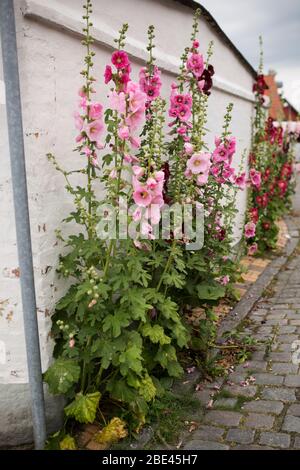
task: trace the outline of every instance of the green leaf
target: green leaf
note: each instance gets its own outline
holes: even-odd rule
[[[103,331],[105,332],[111,330],[112,330],[112,333],[115,338],[119,336],[121,334],[121,330],[123,327],[127,327],[130,323],[127,312],[120,310],[113,315],[110,314],[104,319],[103,324]]]
[[[123,376],[127,376],[126,375],[130,369],[138,374],[142,372],[143,368],[142,361],[142,348],[135,344],[130,345],[124,352],[120,354],[119,359],[120,367],[120,371]]]
[[[197,292],[199,299],[204,300],[217,300],[225,295],[226,291],[224,287],[220,285],[216,285],[203,283],[197,286]]]
[[[78,393],[75,398],[75,400],[65,407],[65,413],[67,417],[72,417],[81,423],[93,423],[96,417],[96,413],[99,403],[101,396],[101,392],[96,392],[83,395],[82,393]]]
[[[157,324],[153,326],[149,324],[146,324],[142,326],[141,332],[143,336],[149,337],[152,343],[160,343],[161,345],[165,344],[169,344],[171,342],[171,338],[167,336],[164,332],[164,331],[163,327]]]
[[[67,393],[74,384],[78,382],[80,375],[80,367],[77,362],[71,359],[58,358],[48,369],[45,374],[44,377],[45,382],[48,384],[50,392],[53,394],[63,394]]]
[[[76,450],[77,448],[75,440],[71,435],[67,434],[60,442],[59,445],[61,450]]]

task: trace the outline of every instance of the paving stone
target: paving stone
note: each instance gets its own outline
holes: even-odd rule
[[[300,433],[300,417],[296,417],[292,415],[287,415],[285,418],[285,419],[282,426],[282,430],[290,432],[293,432]]]
[[[278,415],[282,412],[284,406],[282,402],[278,401],[266,400],[253,400],[255,401],[248,402],[244,404],[242,408],[244,411],[260,413],[269,413],[273,414]]]
[[[276,374],[296,374],[298,370],[299,366],[294,364],[288,363],[274,362],[271,366],[271,371]]]
[[[269,320],[276,319],[284,319],[286,315],[286,312],[283,311],[277,312],[271,310],[271,313],[267,315],[267,319],[271,319]]]
[[[238,426],[242,416],[240,413],[232,411],[223,411],[213,410],[208,412],[205,416],[205,422],[206,422],[218,425],[222,425],[230,427],[234,426]]]
[[[278,335],[277,340],[280,343],[287,343],[292,344],[292,342],[297,340],[298,339],[299,339],[298,335],[292,334],[288,334],[290,335]]]
[[[255,396],[257,391],[257,387],[252,385],[246,386],[244,387],[240,385],[235,384],[230,386],[228,385],[224,386],[224,390],[230,393],[234,396],[243,396],[249,398],[251,398]]]
[[[245,427],[248,427],[256,429],[269,429],[273,427],[274,421],[275,418],[272,416],[264,414],[253,413],[249,413],[249,414],[246,418],[244,423]]]
[[[272,361],[283,362],[290,362],[291,360],[291,354],[287,352],[273,352],[270,354],[270,358]]]
[[[283,383],[284,379],[284,377],[282,376],[273,375],[270,371],[269,373],[264,373],[254,374],[254,376],[256,379],[256,384],[261,385],[279,385]]]
[[[299,320],[300,316],[300,313],[298,313],[294,311],[291,311],[287,313],[287,319],[293,320],[291,319],[298,320]]]
[[[196,398],[204,405],[206,405],[211,399],[216,392],[215,392],[210,389],[209,390],[205,389],[195,393]]]
[[[186,450],[229,450],[229,446],[226,445],[218,442],[209,441],[201,440],[203,441],[193,440],[185,445],[184,448]]]
[[[254,351],[251,357],[252,360],[257,361],[262,361],[264,360],[265,352],[265,347],[264,350],[260,351],[258,350]]]
[[[263,451],[268,450],[274,450],[274,448],[266,446],[252,445],[238,445],[231,449],[232,450],[259,450]]]
[[[244,364],[240,364],[237,368],[236,366],[236,371],[243,371],[241,370],[247,371],[247,373],[255,371],[261,372],[259,371],[265,371],[267,368],[267,362],[265,361],[261,361],[249,360],[251,361],[246,361],[248,362]]]
[[[291,345],[290,343],[286,344],[288,343],[276,343],[276,348],[278,352],[283,352],[287,351],[291,352]]]
[[[298,450],[300,450],[300,437],[296,437],[294,443],[294,448]]]
[[[287,414],[290,414],[294,416],[300,417],[300,404],[294,404],[290,406],[287,411]]]
[[[228,375],[228,381],[233,382],[237,384],[241,383],[240,382],[245,380],[248,375],[248,371],[247,371],[244,369],[243,373],[238,371],[235,371]]]
[[[295,391],[293,389],[278,387],[280,388],[276,388],[266,387],[262,392],[262,398],[264,399],[275,400],[279,400],[285,402],[291,402],[296,401]]]
[[[193,440],[198,440],[196,439],[203,440],[210,440],[215,441],[221,439],[226,429],[212,426],[204,426],[206,425],[199,427],[193,434]]]
[[[254,440],[255,431],[250,429],[246,430],[243,430],[235,428],[234,429],[230,429],[227,434],[226,439],[228,441],[235,442],[241,444],[251,444]]]
[[[237,398],[221,398],[217,400],[214,403],[213,407],[216,408],[220,408],[233,409],[237,404]]]
[[[260,444],[271,446],[274,447],[278,447],[282,449],[287,449],[290,445],[290,436],[287,434],[282,433],[266,432],[262,432],[259,441]]]
[[[287,375],[285,378],[284,383],[286,386],[291,387],[300,387],[300,375]]]
[[[300,319],[291,319],[290,321],[290,325],[299,326],[300,326]]]
[[[279,332],[278,332],[280,335],[292,333],[296,332],[297,330],[296,326],[292,326],[288,325],[286,326],[282,326],[279,328]]]

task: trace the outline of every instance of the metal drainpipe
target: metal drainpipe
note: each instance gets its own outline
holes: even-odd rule
[[[0,23],[2,50],[4,78],[5,83],[7,116],[12,179],[18,252],[24,324],[29,382],[31,397],[31,403],[35,449],[43,449],[46,437],[46,425],[41,363],[34,279],[28,201],[24,147],[18,64],[16,37],[14,9],[13,0],[0,0]]]

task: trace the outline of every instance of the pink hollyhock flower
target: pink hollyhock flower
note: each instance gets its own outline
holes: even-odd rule
[[[252,222],[248,222],[245,226],[245,237],[247,238],[251,238],[255,236],[256,229],[256,225]]]
[[[129,111],[132,113],[137,113],[135,112],[140,111],[144,112],[147,99],[147,95],[141,90],[139,84],[131,81],[128,84],[127,88],[127,92],[129,95]]]
[[[177,113],[176,113],[178,118],[182,121],[186,121],[190,118],[191,114],[191,110],[189,106],[185,105],[182,105],[176,109]]]
[[[226,145],[226,147],[228,151],[229,157],[232,157],[233,155],[236,151],[236,139],[235,137],[231,137],[227,140]]]
[[[139,166],[134,165],[132,168],[134,174],[137,178],[141,178],[139,177],[143,176],[144,172],[145,172],[144,168],[143,168]]]
[[[214,150],[213,155],[213,161],[217,163],[220,163],[227,160],[229,156],[227,148],[222,144],[221,144]]]
[[[97,120],[85,124],[85,131],[90,141],[93,142],[98,141],[100,136],[102,133],[104,129],[104,126],[102,122],[103,121]]]
[[[198,89],[201,91],[203,91],[205,84],[205,80],[199,80],[197,83]]]
[[[75,344],[75,339],[73,338],[72,337],[69,341],[69,346],[70,348],[74,348]]]
[[[235,183],[239,188],[244,189],[246,185],[246,173],[244,172],[239,175],[235,177]]]
[[[258,208],[254,207],[250,209],[249,212],[251,219],[256,225],[259,219],[259,213]]]
[[[187,179],[191,179],[193,175],[192,171],[188,168],[184,171],[184,174]]]
[[[113,73],[112,75],[112,69],[110,65],[106,65],[104,74],[104,78],[105,84],[107,84],[111,81]]]
[[[230,278],[227,274],[226,276],[221,277],[219,281],[221,283],[219,284],[226,285],[230,282]]]
[[[122,69],[126,68],[129,64],[129,60],[128,56],[126,52],[121,50],[120,50],[113,52],[111,59],[112,64],[118,69]]]
[[[163,171],[161,169],[160,171],[156,171],[154,175],[155,178],[157,182],[163,182],[165,178],[165,175]]]
[[[95,143],[95,147],[100,150],[101,150],[106,146],[100,141],[96,141]]]
[[[187,69],[193,73],[196,77],[200,77],[202,74],[204,70],[204,60],[202,55],[198,53],[192,53],[188,59],[187,62]]]
[[[261,173],[252,168],[250,171],[250,178],[252,185],[258,188],[260,187],[261,183]]]
[[[76,112],[74,113],[75,125],[76,129],[80,131],[84,128],[83,127],[84,122],[82,118],[78,112]]]
[[[215,137],[215,146],[218,147],[220,146],[222,141],[220,137]]]
[[[197,184],[200,186],[207,184],[209,175],[209,172],[208,171],[204,173],[197,176]]]
[[[142,212],[141,207],[140,209],[139,207],[135,209],[132,215],[133,220],[136,222],[140,221],[142,217]]]
[[[230,165],[226,164],[224,164],[224,167],[222,172],[222,176],[225,180],[229,180],[234,176],[234,172],[235,172],[234,168],[230,167]]]
[[[78,144],[79,143],[84,139],[84,135],[82,133],[80,134],[77,136],[76,136],[75,140]]]
[[[123,126],[119,128],[118,133],[118,137],[122,140],[126,140],[128,139],[130,135],[130,131],[128,126]]]
[[[86,97],[86,93],[84,89],[84,87],[81,87],[78,91],[78,95],[83,98]]]
[[[155,178],[151,177],[147,179],[146,184],[148,188],[152,190],[156,188],[158,184],[158,183]]]
[[[95,120],[101,118],[103,109],[103,106],[98,102],[94,102],[89,105],[89,117],[90,119]]]
[[[184,149],[187,154],[190,155],[192,154],[194,148],[192,144],[187,142],[187,143],[184,144]]]
[[[197,153],[193,154],[191,158],[187,161],[187,169],[188,169],[194,174],[204,173],[208,172],[209,169],[211,165],[210,156],[212,156],[208,153],[202,152],[204,153]]]
[[[118,111],[118,113],[123,114],[125,114],[126,108],[126,97],[124,92],[117,93],[116,91],[113,91],[110,95],[109,99],[110,107],[114,110]]]
[[[82,147],[82,152],[85,153],[86,156],[90,156],[92,154],[92,150],[87,146],[86,145],[83,149]]]
[[[218,177],[221,171],[221,167],[219,166],[213,166],[211,169],[211,173],[214,177]]]
[[[253,256],[257,251],[258,250],[258,246],[257,243],[255,243],[251,245],[248,249],[248,254],[249,256]]]
[[[198,40],[194,40],[193,42],[193,46],[192,47],[196,49],[199,48],[199,41]]]
[[[79,108],[82,108],[85,112],[87,111],[87,107],[89,104],[89,103],[86,97],[84,96],[79,102]]]
[[[177,128],[177,133],[180,135],[185,135],[187,132],[187,128],[183,126],[181,126]]]
[[[139,184],[138,186],[137,184],[134,192],[133,195],[134,202],[138,205],[144,207],[146,207],[150,205],[152,200],[151,192],[144,186]]]
[[[139,149],[138,148],[140,147],[141,143],[140,138],[138,137],[130,136],[129,140],[133,148]]]
[[[117,171],[116,169],[112,169],[109,175],[110,178],[112,179],[116,179],[118,175]]]
[[[156,225],[159,223],[161,216],[160,210],[160,206],[159,204],[151,203],[151,205],[146,209],[145,214],[145,219],[150,220],[151,222],[151,224]]]

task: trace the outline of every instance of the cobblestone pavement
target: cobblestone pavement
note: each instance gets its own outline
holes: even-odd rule
[[[205,405],[214,396],[213,408],[207,411],[204,417],[204,424],[194,432],[184,449],[257,449],[300,449],[300,385],[299,364],[293,364],[292,346],[297,339],[300,359],[300,255],[296,255],[278,275],[272,297],[258,303],[249,316],[250,322],[245,332],[260,341],[267,341],[263,343],[259,343],[248,364],[240,364],[230,373],[221,389],[217,391],[218,383],[211,384],[206,388],[198,393],[198,397]]]
[[[221,386],[219,381],[208,385],[197,393],[199,400],[205,405],[214,400],[212,408],[206,410],[202,425],[193,432],[184,449],[200,449],[229,450],[240,449],[249,450],[300,449],[300,381],[299,366],[296,362],[300,359],[300,255],[298,249],[276,277],[272,286],[272,295],[266,299],[261,299],[251,311],[245,333],[255,338],[260,342],[248,363],[238,365]],[[300,210],[300,189],[297,193],[296,210]],[[300,217],[294,217],[296,224],[300,229]],[[298,348],[298,355],[293,353],[293,347]]]

